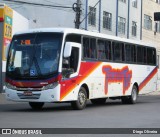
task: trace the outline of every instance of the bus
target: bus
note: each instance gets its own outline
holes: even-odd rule
[[[135,104],[137,101],[138,95],[145,94],[156,90],[158,68],[157,61],[156,48],[150,45],[141,42],[94,32],[82,30],[66,28],[47,28],[45,29],[35,29],[23,32],[16,33],[13,37],[7,53],[6,80],[5,78],[6,86],[5,90],[6,94],[6,98],[13,101],[28,102],[32,109],[41,109],[45,103],[49,102],[54,103],[59,103],[64,102],[71,103],[72,109],[81,110],[85,108],[88,100],[89,100],[94,104],[104,104],[107,98],[114,99],[121,99],[122,103],[127,104]]]

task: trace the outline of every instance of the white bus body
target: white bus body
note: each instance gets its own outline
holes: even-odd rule
[[[105,103],[106,98],[121,98],[123,103],[136,103],[138,93],[139,94],[145,94],[156,90],[157,74],[158,68],[156,64],[156,49],[150,45],[143,43],[127,39],[107,35],[98,33],[74,29],[52,28],[47,29],[37,29],[15,34],[12,40],[7,61],[6,80],[6,98],[10,100],[17,101],[30,102],[31,108],[41,108],[45,102],[71,102],[74,109],[83,109],[86,105],[87,99],[91,99],[93,104]],[[43,64],[41,60],[46,56],[49,56],[51,51],[56,55],[56,60],[57,64],[53,66],[57,68],[51,72],[53,61],[48,58]],[[49,39],[52,32],[54,40]],[[27,62],[31,62],[29,66],[26,68]],[[46,67],[44,73],[42,67]],[[29,60],[24,61],[28,56]],[[47,38],[44,38],[43,34],[45,34]],[[15,60],[17,55],[19,59]],[[60,42],[59,46],[55,45]],[[26,51],[30,48],[31,48],[29,52]],[[31,51],[33,48],[34,52]]]

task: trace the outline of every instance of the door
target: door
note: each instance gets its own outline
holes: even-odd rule
[[[79,84],[79,79],[80,79],[78,75],[79,73],[81,58],[81,44],[76,43],[72,42],[69,42],[71,46],[71,51],[68,51],[72,53],[67,57],[64,57],[62,63],[63,61],[62,68],[62,78],[61,87],[60,100],[64,99],[64,98],[72,92],[73,92],[73,91]],[[71,100],[74,98],[74,97],[71,96],[66,99]]]

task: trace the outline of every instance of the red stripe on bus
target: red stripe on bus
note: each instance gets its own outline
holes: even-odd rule
[[[158,70],[157,66],[146,78],[139,86],[139,93],[146,85],[155,75],[158,71]]]
[[[61,101],[70,93],[74,90],[75,87],[76,89],[77,84],[80,84],[85,79],[94,71],[103,63],[84,62],[82,62],[81,65],[80,72],[79,70],[79,75],[77,77],[68,79],[61,83],[61,87],[60,98]],[[62,85],[65,84],[65,86]]]

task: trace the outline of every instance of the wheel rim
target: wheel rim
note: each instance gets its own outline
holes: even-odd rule
[[[84,91],[80,91],[78,97],[79,102],[82,107],[85,103],[86,101],[86,95],[82,92]]]
[[[134,88],[132,91],[132,98],[135,102],[137,98],[137,90]]]

